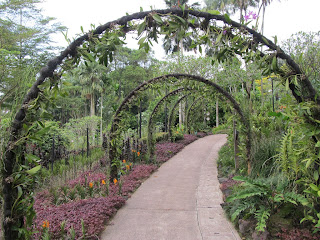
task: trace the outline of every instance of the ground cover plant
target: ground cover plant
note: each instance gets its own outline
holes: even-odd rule
[[[147,178],[163,163],[180,151],[187,145],[199,138],[197,136],[185,134],[183,139],[176,142],[162,141],[156,144],[156,164],[148,164],[138,163],[134,164],[123,159],[121,166],[125,173],[118,179],[110,179],[110,175],[107,168],[100,168],[100,160],[89,170],[81,172],[76,178],[68,181],[65,184],[54,186],[48,189],[40,191],[36,194],[34,207],[36,216],[33,226],[33,231],[37,232],[32,235],[32,239],[41,239],[46,236],[49,239],[59,239],[63,238],[74,239],[98,239],[99,234],[105,227],[108,221],[117,211],[146,178]],[[200,135],[205,137],[205,134]]]

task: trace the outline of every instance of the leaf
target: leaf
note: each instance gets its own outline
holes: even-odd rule
[[[147,37],[142,37],[138,42],[139,45],[142,45],[145,41]]]
[[[222,37],[223,33],[222,31],[218,36],[216,40],[216,43],[219,43]]]
[[[42,135],[43,135],[49,132],[50,128],[51,127],[46,127],[42,129],[37,132],[36,133],[37,136]]]
[[[272,60],[272,68],[271,69],[275,71],[276,69],[277,71],[277,58],[275,55]]]
[[[144,20],[138,27],[138,36],[140,36],[143,31],[144,31],[146,26],[146,22]]]
[[[311,164],[313,161],[312,157],[311,159],[310,157],[308,160],[307,158],[306,168],[308,168]]]
[[[320,189],[318,188],[319,187],[314,184],[310,184],[310,187],[315,191],[320,191]]]
[[[37,173],[41,168],[41,165],[39,165],[31,169],[26,171],[26,173],[30,174],[28,175],[33,175]]]
[[[276,46],[277,44],[277,36],[274,36],[274,42]]]
[[[228,14],[224,14],[225,19],[227,22],[227,23],[231,24],[231,20]]]
[[[245,177],[240,176],[237,176],[233,177],[233,180],[238,181],[247,181],[247,178]]]
[[[18,202],[18,201],[21,197],[23,193],[21,186],[18,185],[17,187],[18,193],[18,195],[12,207],[13,210],[15,206]]]
[[[185,9],[185,4],[181,5],[180,6],[181,9],[184,13]]]
[[[221,13],[217,10],[208,10],[207,12],[213,15],[221,15]]]
[[[86,52],[83,54],[85,58],[91,62],[95,62],[95,59],[93,55],[89,53]]]
[[[281,117],[283,115],[279,112],[268,112],[268,116],[279,117]]]
[[[17,199],[18,199],[22,196],[23,192],[21,187],[19,186],[17,186],[18,194]]]
[[[240,194],[236,195],[229,196],[226,200],[226,202],[231,202],[238,199],[242,199],[249,198],[255,196],[261,196],[262,194],[262,193],[261,189],[258,189],[258,187],[255,191],[247,192],[241,192]]]
[[[177,18],[184,26],[186,24],[186,20],[178,16],[175,16],[175,18]]]
[[[26,154],[25,156],[28,162],[32,163],[41,161],[41,159],[37,156],[30,154]]]
[[[162,24],[163,22],[160,16],[156,14],[152,15],[153,18],[157,23]]]
[[[289,89],[289,79],[286,79],[286,85],[285,83],[286,89],[287,92]]]
[[[264,37],[262,37],[263,42],[268,45],[269,44],[268,40]]]

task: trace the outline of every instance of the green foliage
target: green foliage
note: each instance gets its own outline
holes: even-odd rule
[[[219,151],[219,157],[217,162],[218,164],[219,171],[219,175],[222,177],[227,177],[232,173],[234,172],[235,163],[234,162],[234,154],[233,150],[230,146],[230,143],[225,144],[227,145],[222,146],[220,150]]]
[[[282,171],[286,174],[289,179],[297,180],[301,178],[308,183],[316,181],[313,178],[314,173],[313,169],[314,167],[318,168],[319,164],[316,160],[318,157],[318,153],[315,139],[317,139],[319,135],[319,130],[317,125],[311,124],[303,118],[306,115],[310,115],[312,109],[312,105],[305,103],[287,107],[285,113],[290,121],[287,131],[282,138],[278,156],[278,161]]]
[[[178,130],[174,131],[173,132],[170,140],[173,142],[175,142],[183,139],[184,137],[183,132],[182,132]]]
[[[53,171],[50,167],[46,168],[42,167],[39,173],[42,180],[38,184],[39,189],[46,186],[46,185],[50,185],[61,184],[65,182],[70,178],[77,176],[77,171],[83,169],[90,168],[93,164],[97,162],[104,157],[105,153],[101,148],[90,149],[90,154],[87,159],[86,153],[83,157],[81,153],[68,159],[62,159],[58,160],[53,163]]]
[[[228,131],[228,126],[225,124],[221,124],[217,127],[213,127],[212,129],[212,133],[215,134],[226,134]]]
[[[86,148],[86,132],[88,127],[89,131],[90,141],[95,139],[98,138],[97,133],[101,119],[100,117],[94,116],[80,118],[74,119],[70,119],[68,123],[66,123],[63,130],[63,135],[67,137],[69,142],[70,142],[69,149],[72,150],[76,150]]]
[[[318,81],[319,77],[320,67],[319,57],[320,51],[320,32],[299,32],[294,34],[287,40],[283,43],[283,47],[300,66],[306,74],[310,79],[313,85],[319,92],[320,86]]]
[[[319,133],[316,107],[308,103],[300,104],[293,109],[293,113],[266,115],[272,107],[263,101],[268,97],[267,92],[271,90],[274,99],[273,89],[264,92],[261,84],[259,89],[255,80],[276,72],[283,76],[279,82],[286,91],[296,86],[294,93],[301,97],[305,88],[303,75],[296,76],[294,71],[277,59],[278,48],[266,49],[264,57],[255,49],[263,49],[256,34],[255,42],[244,25],[241,29],[230,26],[231,20],[227,14],[223,15],[224,23],[213,24],[189,15],[182,5],[183,15],[170,14],[166,15],[151,13],[140,21],[128,22],[126,26],[115,25],[104,31],[100,36],[88,34],[88,39],[73,54],[74,58],[67,59],[55,75],[39,87],[40,93],[36,99],[24,107],[28,110],[22,131],[14,145],[16,156],[13,177],[13,194],[16,198],[11,215],[20,219],[25,218],[27,228],[32,222],[33,213],[32,206],[33,186],[37,184],[40,174],[51,176],[46,170],[39,168],[39,159],[30,154],[24,155],[26,142],[30,141],[48,149],[47,143],[53,135],[64,135],[63,144],[71,143],[70,149],[82,149],[85,142],[85,128],[90,127],[90,136],[95,139],[98,122],[103,118],[107,124],[117,108],[121,99],[138,84],[152,76],[152,63],[141,50],[149,51],[152,41],[156,42],[160,33],[165,35],[166,51],[178,51],[182,48],[202,52],[204,45],[211,58],[204,58],[184,60],[178,55],[178,64],[164,64],[159,67],[160,71],[188,71],[194,74],[206,74],[214,81],[220,83],[239,101],[246,114],[245,118],[251,123],[253,150],[250,157],[255,163],[253,174],[269,175],[272,169],[263,170],[258,166],[268,161],[268,167],[272,166],[278,139],[272,139],[272,135],[280,135],[285,132],[281,142],[279,157],[280,169],[292,181],[303,183],[308,197],[310,211],[306,218],[318,226],[319,213],[315,210],[318,205],[319,180],[318,163]],[[25,64],[32,68],[35,54],[37,63],[41,63],[48,55],[45,49],[36,49],[37,44],[47,42],[48,32],[39,31],[35,28],[27,29],[0,19],[0,40],[5,43],[4,49],[0,49],[1,64],[0,101],[7,103],[11,101],[20,80],[24,79],[22,66]],[[241,215],[255,216],[257,220],[257,230],[261,231],[265,229],[269,216],[283,204],[306,204],[302,196],[285,190],[290,184],[271,184],[273,178],[262,179],[237,178],[245,182],[236,195],[230,197],[235,203],[232,218],[234,220]],[[128,127],[135,128],[137,109],[133,102],[128,107],[128,111],[119,116],[125,120],[117,122],[117,131],[110,144],[114,154],[112,161],[119,171],[123,165],[119,159],[121,153],[122,131]],[[239,157],[245,160],[247,147],[245,142],[249,132],[232,113],[228,107],[223,106],[226,120],[230,115],[228,125],[234,120],[239,134]],[[140,49],[136,51],[121,48],[127,29],[137,29]],[[142,107],[146,113],[153,108],[161,94],[160,83],[152,89],[153,96],[145,98],[147,103]],[[233,167],[233,149],[224,147],[221,162],[227,166],[224,172],[230,172]],[[177,83],[169,78],[167,88],[174,88],[179,84],[199,90],[210,99],[214,99],[207,90],[187,81]],[[193,130],[205,129],[207,124],[203,122],[202,114],[191,118],[194,122]],[[53,174],[60,174],[68,170],[66,160],[62,161],[53,166]],[[74,198],[76,193],[63,187],[63,202],[67,198]],[[77,107],[90,99],[91,118],[78,118],[87,115],[88,106]],[[53,116],[64,123],[70,120],[63,128],[56,122],[45,121]],[[94,118],[95,111],[98,106],[106,111],[99,118]],[[16,6],[9,1],[0,5],[17,10],[20,3]],[[310,55],[318,47],[316,43],[309,51],[298,51],[301,57],[306,52]],[[72,83],[67,89],[73,93],[68,96],[61,89],[67,83]],[[56,103],[64,103],[66,110],[56,109]],[[242,61],[233,57],[239,54],[246,64],[245,68],[241,67]],[[77,191],[82,199],[86,192],[78,186]],[[69,80],[66,72],[76,66],[77,66]],[[280,116],[285,123],[282,129],[273,120],[279,122]],[[240,5],[240,13],[253,3],[249,1],[245,6]],[[26,88],[35,75],[22,82]],[[30,40],[24,45],[30,48],[21,49],[21,40]],[[14,35],[20,31],[26,35],[26,39]],[[279,100],[285,102],[285,95],[279,91]],[[109,94],[105,100],[97,96],[105,92]],[[26,228],[19,230],[22,235],[30,234]],[[162,127],[161,122],[163,115],[159,115],[158,128]],[[79,162],[87,163],[91,161],[80,157]],[[82,85],[82,89],[71,85],[78,82]],[[42,19],[45,26],[52,19]],[[306,73],[311,73],[312,67],[306,67]],[[79,92],[89,99],[80,99]],[[23,222],[16,222],[17,227],[23,226]],[[69,164],[76,167],[74,158]],[[269,41],[263,37],[264,42],[270,46]],[[181,132],[173,137],[178,138],[182,136]],[[188,26],[200,26],[198,30]],[[70,231],[71,238],[75,238],[75,234]],[[58,81],[61,73],[64,80]],[[15,112],[16,104],[10,107]],[[93,196],[94,192],[90,190],[88,195]],[[27,1],[33,6],[34,1]],[[259,65],[250,64],[257,61]],[[26,16],[20,12],[21,18]],[[40,38],[32,38],[33,34]],[[214,63],[211,71],[210,63]],[[272,125],[272,131],[267,127]]]
[[[251,179],[247,177],[239,177],[241,176],[232,178],[235,180],[244,182],[239,186],[235,187],[233,190],[233,194],[227,198],[229,212],[231,215],[231,220],[234,221],[241,216],[247,218],[253,216],[257,219],[256,230],[260,231],[264,231],[267,226],[268,220],[271,214],[276,212],[285,205],[290,204],[296,207],[305,205],[307,201],[303,195],[290,191],[290,182],[283,177],[276,177]]]
[[[255,177],[258,176],[263,177],[267,177],[273,174],[276,169],[275,164],[278,152],[277,150],[280,143],[279,135],[277,135],[277,132],[271,131],[269,131],[275,135],[271,136],[267,137],[268,136],[263,135],[259,138],[254,138],[252,142],[251,155],[252,153],[252,169],[251,176]]]

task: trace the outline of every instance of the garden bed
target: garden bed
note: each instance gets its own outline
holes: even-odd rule
[[[36,194],[34,208],[36,212],[36,218],[33,225],[35,232],[32,237],[37,240],[46,235],[50,235],[50,239],[62,239],[68,236],[68,239],[79,239],[84,237],[87,239],[99,239],[98,236],[103,230],[108,221],[117,211],[140,185],[146,179],[157,169],[160,164],[168,160],[186,146],[199,138],[193,135],[184,135],[184,139],[173,143],[167,141],[161,142],[156,144],[156,160],[159,164],[146,164],[134,165],[124,161],[124,168],[128,172],[121,177],[119,181],[108,179],[108,174],[102,171],[98,165],[89,171],[86,171],[76,178],[67,182],[66,185],[42,191]]]

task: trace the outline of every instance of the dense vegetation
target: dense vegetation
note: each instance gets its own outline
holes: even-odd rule
[[[93,238],[101,231],[106,219],[96,215],[94,208],[99,205],[109,218],[130,194],[156,167],[204,132],[228,132],[228,144],[221,149],[219,163],[223,191],[227,194],[225,209],[244,235],[288,239],[290,235],[300,239],[316,239],[320,224],[319,201],[320,191],[319,174],[319,101],[317,97],[319,90],[319,33],[297,33],[279,47],[275,38],[274,43],[253,30],[260,26],[256,22],[257,14],[249,11],[249,7],[265,8],[271,1],[249,1],[245,4],[234,5],[229,1],[206,1],[206,12],[189,9],[185,1],[166,1],[171,10],[144,12],[124,17],[121,21],[107,24],[71,43],[58,59],[50,60],[46,68],[40,69],[53,55],[54,50],[50,45],[50,34],[65,28],[52,23],[53,19],[44,17],[36,7],[37,0],[9,1],[0,2],[0,146],[2,177],[3,228],[6,239],[43,238],[58,238],[67,234],[71,238]],[[150,49],[153,41],[157,41],[160,34],[164,34],[164,47],[169,56],[163,61],[156,59]],[[139,42],[139,50],[125,47],[125,33],[136,31]],[[90,208],[92,213],[85,216],[64,215],[65,209],[73,206]],[[225,12],[240,10],[240,24],[212,8]],[[184,51],[201,52],[201,57],[185,56]],[[48,206],[58,216],[46,215]],[[198,82],[195,75],[203,77]],[[95,225],[86,225],[93,221]],[[35,77],[37,81],[32,87]]]

